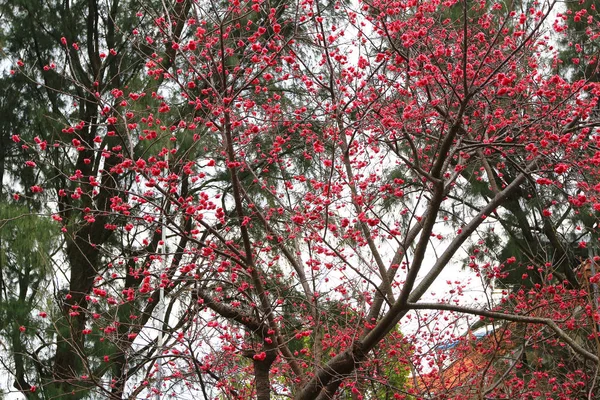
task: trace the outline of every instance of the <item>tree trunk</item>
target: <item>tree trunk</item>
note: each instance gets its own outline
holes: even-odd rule
[[[273,360],[264,359],[266,360],[254,360],[254,369],[257,400],[270,400],[270,373],[269,373]]]
[[[56,355],[54,369],[55,379],[64,392],[72,391],[72,379],[77,379],[81,373],[85,355],[84,348],[84,336],[81,331],[85,328],[87,318],[86,311],[88,303],[86,297],[92,289],[96,271],[99,253],[97,248],[91,245],[84,237],[82,233],[78,233],[72,242],[67,244],[67,257],[71,270],[68,298],[61,298],[63,315],[61,320],[57,322],[58,334]],[[77,313],[71,316],[71,312]]]

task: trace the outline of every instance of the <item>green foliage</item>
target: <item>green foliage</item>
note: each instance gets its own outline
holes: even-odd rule
[[[57,248],[57,227],[49,218],[32,214],[27,207],[12,204],[0,203],[0,335],[10,348],[11,360],[16,376],[33,371],[41,366],[25,353],[40,333],[43,337],[44,323],[33,314],[35,310],[41,308],[46,309],[47,304],[40,304],[46,297],[46,285],[52,277],[51,270],[52,261],[50,258]]]
[[[591,37],[595,27],[599,20],[598,7],[598,2],[594,0],[582,0],[565,2],[566,12],[562,14],[567,16],[566,22],[567,28],[567,35],[560,40],[561,51],[559,55],[562,63],[558,70],[569,79],[573,81],[581,79],[585,79],[594,82],[598,81],[600,77],[598,73],[598,52],[600,49],[600,39]]]

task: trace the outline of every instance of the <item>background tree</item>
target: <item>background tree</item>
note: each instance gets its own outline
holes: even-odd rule
[[[565,2],[565,8],[555,23],[559,30],[565,30],[566,34],[560,41],[561,48],[560,57],[560,63],[557,67],[567,79],[586,79],[596,82],[598,79],[598,35],[598,24],[599,20],[597,6],[594,2],[588,1]]]
[[[12,192],[22,194],[20,202],[37,205],[29,210],[54,213],[54,219],[62,222],[63,240],[60,252],[55,255],[54,274],[44,276],[45,281],[57,284],[53,287],[56,310],[44,305],[44,312],[54,317],[51,324],[44,326],[52,332],[36,349],[29,349],[34,368],[29,370],[17,369],[15,387],[30,396],[36,397],[29,389],[28,377],[34,376],[42,396],[49,397],[65,394],[77,398],[84,396],[94,383],[79,383],[79,376],[88,374],[97,355],[98,338],[84,339],[89,314],[77,311],[87,308],[94,281],[110,262],[109,250],[114,243],[127,253],[131,245],[116,238],[113,231],[105,228],[115,223],[109,200],[130,184],[131,178],[117,176],[111,169],[119,161],[113,156],[103,157],[102,152],[96,152],[93,146],[106,147],[111,140],[110,136],[98,142],[98,122],[104,120],[102,98],[118,87],[143,87],[139,77],[142,72],[144,48],[132,41],[133,32],[148,23],[148,19],[136,14],[141,5],[136,2],[50,2],[39,4],[24,2],[2,2],[1,9],[6,24],[2,37],[3,51],[21,60],[18,66],[22,73],[6,79],[6,95],[3,105],[4,124],[3,141],[9,134],[16,143],[10,149],[29,143],[17,159],[2,160],[13,188]],[[115,386],[107,391],[118,397],[124,383],[119,373],[125,373],[120,356],[113,363]],[[21,273],[28,274],[30,265],[15,265]],[[42,293],[33,290],[34,304],[42,298]],[[34,288],[29,281],[22,290],[28,294]],[[28,168],[20,168],[26,161]]]

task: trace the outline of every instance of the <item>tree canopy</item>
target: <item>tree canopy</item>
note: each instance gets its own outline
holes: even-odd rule
[[[0,0],[0,52],[10,65],[0,80],[0,334],[3,368],[12,376],[8,389],[28,399],[129,398],[175,396],[184,398],[255,399],[591,398],[596,391],[600,352],[598,217],[600,210],[600,132],[597,54],[600,22],[593,3],[408,0],[340,1],[284,0],[58,1]],[[479,281],[481,295],[468,297],[467,276]]]

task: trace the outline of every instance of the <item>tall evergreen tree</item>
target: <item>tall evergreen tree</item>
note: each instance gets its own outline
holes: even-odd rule
[[[560,64],[556,66],[559,71],[566,79],[575,80],[583,79],[593,82],[598,82],[600,75],[599,63],[600,49],[600,10],[600,6],[593,0],[581,0],[564,2],[564,9],[560,9],[560,15],[555,23],[559,30],[566,30],[566,34],[560,39],[560,52],[559,56]]]
[[[2,147],[1,165],[4,181],[10,184],[11,192],[21,192],[20,200],[10,200],[22,213],[24,204],[29,204],[29,212],[53,213],[63,226],[61,249],[56,253],[55,266],[64,273],[52,276],[52,269],[44,268],[42,280],[55,283],[56,313],[48,328],[57,347],[28,355],[31,370],[15,369],[15,387],[30,397],[28,378],[41,383],[41,393],[46,398],[61,396],[80,398],[86,395],[88,386],[73,385],[95,362],[97,350],[90,351],[90,344],[98,340],[84,337],[88,313],[75,311],[91,307],[88,301],[95,279],[106,267],[105,262],[112,246],[120,241],[105,225],[118,223],[111,214],[111,198],[122,196],[129,177],[118,174],[112,168],[122,160],[116,153],[104,158],[95,148],[115,145],[119,141],[109,138],[99,143],[100,125],[108,118],[102,111],[112,90],[128,86],[132,92],[143,89],[140,77],[143,72],[146,48],[144,42],[135,40],[134,31],[153,24],[152,11],[162,8],[162,2],[143,2],[148,14],[140,13],[142,3],[135,1],[67,1],[35,2],[25,1],[1,1],[0,10],[4,23],[0,37],[3,54],[11,56],[16,75],[3,77],[3,99],[2,142],[12,144]],[[174,17],[173,38],[181,33],[189,2],[178,2],[171,11]],[[123,390],[125,366],[119,357],[114,358],[112,377],[117,383],[110,392],[118,393]],[[18,257],[5,253],[4,258],[14,259],[12,267],[18,276],[31,274],[37,266],[20,261]],[[24,281],[22,291],[33,298],[29,302],[34,304],[43,297],[43,292],[34,289],[34,280]],[[17,237],[26,237],[31,228],[17,220],[11,224]],[[49,231],[45,225],[38,225],[46,231],[33,235],[31,245],[37,241],[44,244]],[[43,149],[36,157],[37,150],[21,146],[25,142]],[[4,238],[3,250],[13,249]],[[127,134],[115,126],[116,135]],[[64,258],[66,269],[59,265]],[[166,48],[167,59],[172,50]],[[29,168],[20,168],[27,161]],[[85,218],[96,214],[95,220]]]

